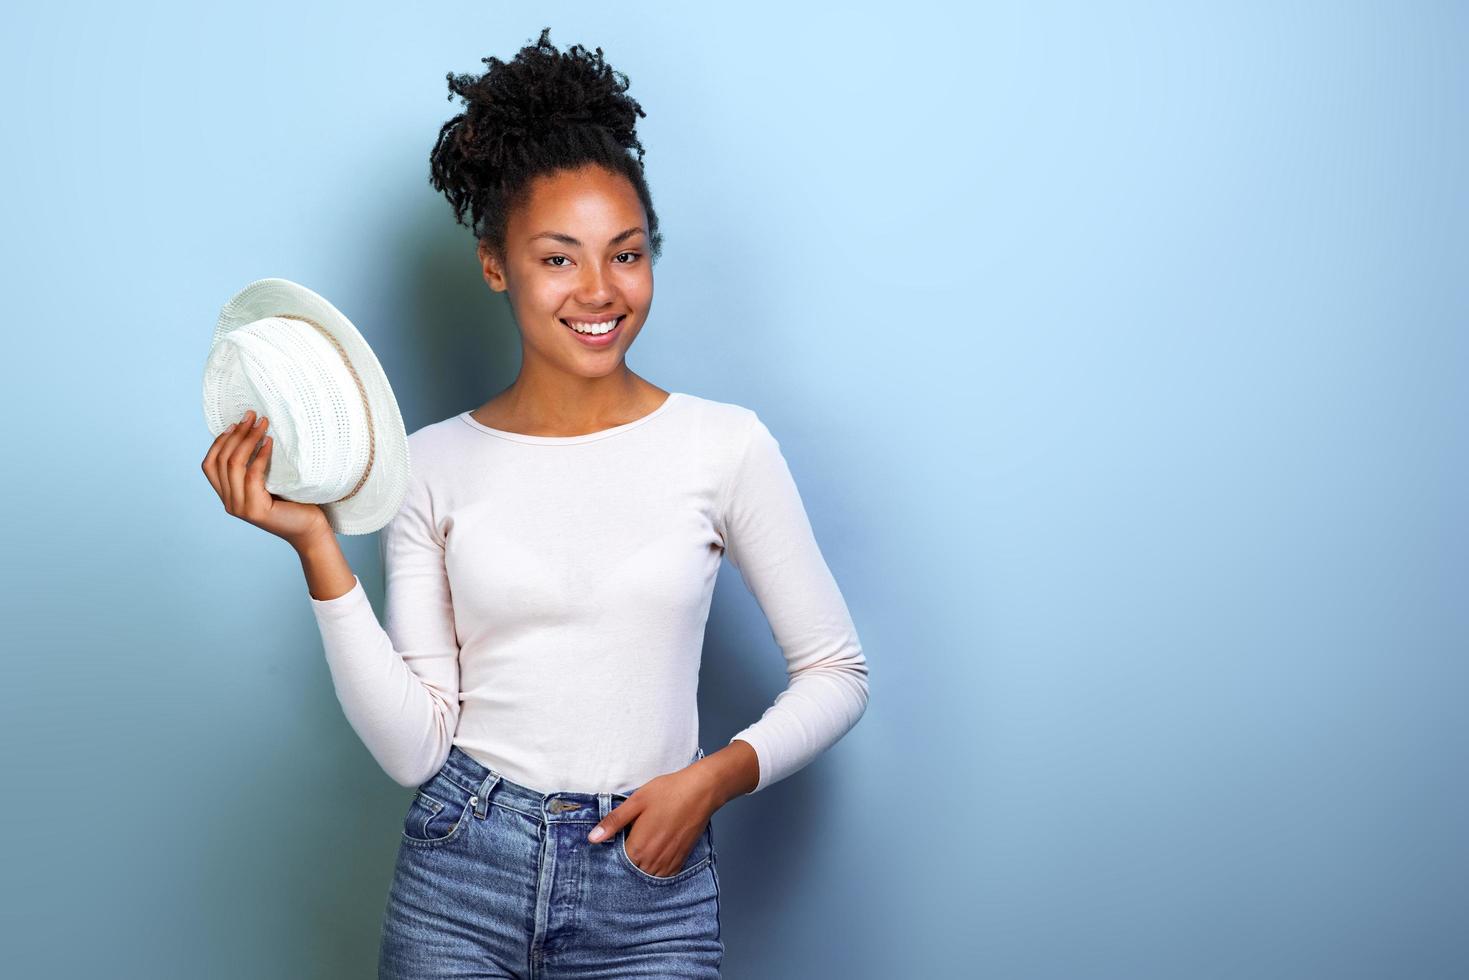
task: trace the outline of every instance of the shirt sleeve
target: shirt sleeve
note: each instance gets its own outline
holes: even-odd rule
[[[759,781],[752,794],[804,767],[852,728],[864,712],[868,698],[868,667],[848,607],[818,546],[792,474],[776,440],[761,419],[753,417],[742,454],[730,478],[722,509],[725,556],[734,564],[765,615],[786,662],[789,684],[758,720],[731,737],[751,744],[759,760]]]
[[[383,770],[400,785],[415,788],[433,776],[448,758],[459,717],[459,649],[445,560],[445,543],[432,520],[428,490],[415,474],[400,511],[379,533],[379,547],[385,570],[386,630],[380,625],[359,579],[348,593],[330,600],[311,599],[336,695],[351,726]]]

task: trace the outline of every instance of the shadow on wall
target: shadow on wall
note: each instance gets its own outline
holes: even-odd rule
[[[408,226],[396,239],[409,244],[393,268],[400,270],[395,303],[401,320],[385,337],[392,361],[384,360],[409,431],[476,407],[514,381],[520,367],[520,342],[507,295],[492,291],[481,274],[473,232],[454,223],[447,204],[441,198],[430,198],[403,222]]]

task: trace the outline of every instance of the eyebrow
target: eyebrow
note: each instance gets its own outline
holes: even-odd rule
[[[534,241],[541,238],[548,238],[573,247],[582,247],[582,242],[572,236],[563,233],[552,231],[545,231],[531,237],[528,241]],[[627,229],[610,239],[608,245],[616,245],[635,235],[644,233],[642,228],[636,226]]]

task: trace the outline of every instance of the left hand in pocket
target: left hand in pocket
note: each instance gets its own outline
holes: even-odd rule
[[[680,870],[717,807],[703,772],[697,762],[680,770],[659,776],[647,782],[609,812],[590,833],[588,839],[595,843],[615,840],[618,831],[628,825],[626,850],[635,865],[650,875],[665,877],[674,875]],[[600,829],[602,837],[595,836]]]

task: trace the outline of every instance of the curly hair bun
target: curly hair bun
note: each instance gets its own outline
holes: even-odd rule
[[[638,117],[646,116],[638,102],[624,94],[629,86],[628,78],[605,63],[601,47],[590,52],[582,45],[574,45],[564,55],[549,42],[550,27],[543,29],[536,44],[524,46],[510,63],[491,56],[481,60],[489,67],[482,76],[448,74],[451,101],[458,94],[468,107],[465,138],[472,141],[477,133],[492,152],[508,144],[528,140],[561,127],[585,125],[605,127],[623,148],[641,150],[634,131]]]
[[[637,101],[625,94],[629,86],[627,76],[605,63],[602,49],[573,45],[564,54],[550,42],[548,26],[534,43],[526,45],[508,62],[492,56],[480,59],[487,68],[481,75],[447,73],[450,100],[460,96],[466,109],[444,124],[431,154],[431,184],[447,196],[461,225],[468,210],[477,235],[502,245],[505,211],[522,194],[529,179],[539,174],[596,162],[630,177],[642,195],[652,223],[651,199],[642,180],[643,148],[636,135],[636,120],[647,115]]]

